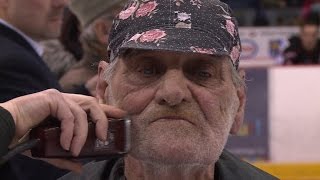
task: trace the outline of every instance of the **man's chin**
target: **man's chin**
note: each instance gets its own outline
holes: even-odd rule
[[[42,40],[46,40],[55,39],[59,37],[61,33],[61,30],[56,28],[57,27],[53,28],[44,33],[41,38]]]
[[[167,137],[163,136],[160,138],[154,138],[152,142],[146,141],[140,144],[138,148],[133,148],[130,154],[134,157],[140,160],[151,163],[170,165],[195,164],[210,164],[215,160],[217,155],[214,155],[215,152],[209,151],[210,147],[205,147],[208,146],[201,142],[195,143],[198,139],[186,139],[187,136],[182,137],[180,136],[176,136]],[[166,139],[166,141],[162,140]]]
[[[141,161],[152,164],[164,165],[168,166],[172,165],[172,166],[193,165],[197,164],[198,165],[207,165],[211,164],[217,160],[219,156],[219,155],[212,157],[214,156],[206,156],[209,154],[203,155],[205,154],[199,154],[194,152],[186,151],[179,149],[180,150],[166,149],[168,150],[152,151],[148,151],[136,153],[132,152],[130,155]]]

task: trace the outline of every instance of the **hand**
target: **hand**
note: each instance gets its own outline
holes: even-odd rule
[[[15,122],[16,128],[15,137],[12,143],[13,143],[22,137],[30,129],[36,126],[48,116],[50,115],[55,117],[61,121],[61,128],[60,145],[66,150],[70,150],[74,156],[78,156],[86,140],[88,131],[87,112],[91,118],[96,124],[96,136],[101,140],[106,140],[107,130],[108,125],[107,116],[110,116],[116,118],[120,118],[124,116],[125,112],[117,108],[108,105],[98,104],[95,98],[81,95],[60,93],[59,91],[52,89],[16,98],[0,105],[11,113]],[[78,166],[80,164],[73,164]]]

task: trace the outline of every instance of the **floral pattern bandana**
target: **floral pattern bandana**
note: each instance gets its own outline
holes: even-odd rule
[[[226,55],[230,57],[235,68],[238,69],[241,46],[237,23],[228,5],[218,0],[130,0],[125,7],[114,20],[109,39],[109,58],[111,62],[126,49],[163,50],[181,52],[189,52],[213,55]]]

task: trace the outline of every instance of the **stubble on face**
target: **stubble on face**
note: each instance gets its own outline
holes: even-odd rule
[[[172,107],[159,104],[154,101],[153,97],[157,90],[157,85],[149,86],[146,88],[137,87],[126,83],[126,81],[117,75],[126,74],[121,72],[116,72],[115,77],[107,89],[107,102],[125,110],[131,114],[132,122],[132,149],[129,155],[148,163],[154,163],[166,165],[197,164],[210,164],[218,159],[226,142],[231,127],[236,110],[236,106],[230,105],[234,100],[235,96],[223,95],[232,91],[229,89],[227,93],[224,88],[213,91],[209,91],[202,87],[196,86],[191,83],[189,89],[193,97],[192,101],[184,102]],[[166,119],[166,117],[177,117],[178,120]]]

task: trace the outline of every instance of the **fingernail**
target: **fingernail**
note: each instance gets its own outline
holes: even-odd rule
[[[63,145],[63,149],[67,151],[70,151],[70,145]]]
[[[107,133],[105,133],[103,139],[103,141],[107,141]]]

